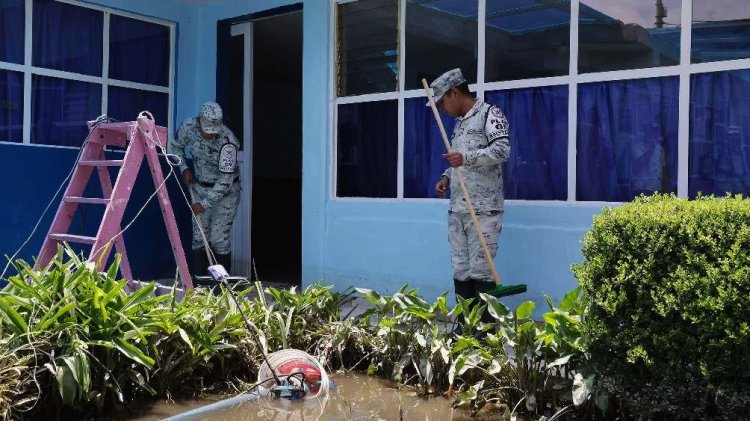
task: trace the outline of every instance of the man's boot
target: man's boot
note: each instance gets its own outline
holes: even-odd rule
[[[465,299],[470,299],[474,297],[474,285],[471,279],[468,279],[464,281],[460,281],[454,278],[454,291],[456,298],[456,303],[458,303],[458,297],[461,297]],[[453,332],[457,335],[461,335],[462,332],[461,327],[457,319],[456,321],[456,326]]]
[[[204,248],[199,248],[201,249],[193,250],[191,273],[192,271],[193,276],[205,276],[208,274],[207,270],[208,264],[208,259]]]
[[[227,273],[231,274],[231,253],[227,253],[229,254],[216,254],[216,257],[217,263],[223,266],[227,272]]]
[[[475,294],[474,285],[471,279],[468,279],[464,281],[460,281],[454,278],[454,289],[455,295],[467,299],[473,298]],[[455,302],[458,302],[457,298]]]

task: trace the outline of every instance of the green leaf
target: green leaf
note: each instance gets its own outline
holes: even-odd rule
[[[36,328],[37,331],[44,331],[66,313],[70,312],[77,306],[77,302],[70,302],[59,309],[53,316],[42,319],[42,322],[37,325]]]
[[[55,373],[58,386],[58,389],[64,403],[69,406],[73,406],[78,396],[78,386],[71,369],[65,365],[58,365]]]
[[[516,317],[517,320],[521,320],[529,318],[532,314],[535,308],[535,303],[532,301],[526,301],[518,305],[515,311]]]
[[[508,308],[498,301],[499,300],[495,297],[484,293],[480,293],[480,298],[487,303],[487,309],[492,316],[497,320],[501,320],[502,319],[509,314]]]
[[[11,326],[16,334],[23,334],[27,332],[28,328],[27,324],[17,311],[9,305],[5,298],[0,297],[0,310],[4,313],[11,323]]]
[[[149,368],[153,368],[154,362],[152,358],[148,356],[135,346],[131,344],[120,338],[114,338],[113,340],[117,348],[122,354],[136,362]]]
[[[593,382],[593,377],[584,378],[582,374],[578,373],[575,376],[572,394],[574,405],[579,406],[586,402],[591,394],[592,390]]]
[[[183,328],[178,328],[178,332],[182,340],[186,343],[193,354],[195,354],[195,349],[187,333]]]

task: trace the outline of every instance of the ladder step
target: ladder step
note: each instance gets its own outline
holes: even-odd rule
[[[110,199],[100,198],[93,198],[83,197],[69,196],[64,198],[65,202],[73,203],[90,204],[97,204],[106,205],[110,203]]]
[[[123,166],[123,160],[81,160],[78,164],[85,166]]]
[[[83,236],[79,235],[65,234],[50,233],[48,238],[61,242],[77,243],[86,244],[94,244],[97,238],[93,237]]]

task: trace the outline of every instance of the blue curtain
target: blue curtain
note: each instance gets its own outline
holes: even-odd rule
[[[169,28],[164,25],[141,21],[112,14],[110,25],[109,78],[163,86],[168,86],[169,80],[169,70],[170,48]]]
[[[397,175],[398,141],[397,100],[338,105],[337,186],[337,197],[366,197],[389,198],[396,197],[397,193],[396,179]]]
[[[32,143],[67,146],[80,146],[88,133],[87,121],[92,120],[101,114],[101,85],[83,82],[34,75],[32,79]]]
[[[168,127],[168,94],[164,93],[152,92],[126,88],[110,86],[108,96],[108,116],[121,121],[133,121],[141,111],[149,111],[155,119],[157,125]]]
[[[641,193],[650,194],[656,191],[667,192],[676,192],[677,184],[678,88],[678,77],[658,78],[585,84],[579,86],[578,99],[577,182],[577,199],[584,201],[629,201]]]
[[[50,0],[34,0],[33,25],[34,32],[33,53],[33,64],[36,66],[84,74],[101,76],[102,69],[103,19],[103,13],[93,9],[81,7]],[[135,61],[134,64],[141,65],[144,61]]]
[[[23,138],[23,92],[24,78],[23,73],[0,70],[0,141],[21,142]]]
[[[411,198],[422,198],[435,197],[434,186],[440,176],[448,166],[447,162],[442,156],[446,151],[438,126],[433,115],[431,107],[425,106],[427,99],[423,97],[406,99],[404,115],[405,126],[404,149],[404,197]],[[447,134],[450,138],[456,120],[441,113],[441,118]]]
[[[500,107],[508,119],[510,129],[511,153],[508,161],[504,166],[505,199],[539,200],[567,200],[567,155],[568,133],[568,86],[552,86],[545,87],[489,92],[486,96],[488,102]]]
[[[700,192],[704,195],[723,195],[728,192],[750,195],[750,70],[708,73],[692,75],[691,81],[689,172],[689,196],[694,197]]]
[[[23,64],[24,59],[25,15],[25,9],[24,0],[3,0],[0,3],[0,61]]]

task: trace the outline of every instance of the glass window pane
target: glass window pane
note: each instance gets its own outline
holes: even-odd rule
[[[140,111],[149,111],[153,116],[157,125],[168,127],[168,94],[118,87],[110,86],[108,97],[108,116],[120,121],[135,121]]]
[[[486,63],[485,67],[486,81],[501,81],[552,76],[567,75],[569,71],[570,1],[566,0],[487,0],[486,39]]]
[[[398,142],[397,101],[384,101],[339,105],[338,110],[337,185],[337,197],[396,197],[397,157]]]
[[[430,82],[445,72],[454,68],[460,68],[469,83],[475,83],[477,71],[477,51],[478,33],[477,24],[478,0],[408,0],[406,8],[406,66],[405,85],[406,89],[422,89],[422,77]]]
[[[750,195],[750,70],[740,70],[692,75],[691,80],[689,170],[689,194],[692,199],[700,192],[704,195],[723,195],[729,192]]]
[[[746,0],[715,0],[707,1],[693,1],[692,44],[691,48],[692,54],[692,62],[696,63],[747,58],[750,57],[750,3]]]
[[[22,142],[23,138],[23,97],[24,77],[22,73],[9,71],[0,70],[0,141],[17,142]]]
[[[607,0],[582,0],[580,5],[579,24],[579,73],[607,71],[677,65],[680,59],[680,40],[681,0],[655,0],[631,0],[626,2]]]
[[[110,26],[109,78],[163,86],[168,86],[169,75],[170,47],[169,27],[116,15],[112,15]]]
[[[411,198],[422,198],[437,197],[433,187],[447,167],[448,163],[442,155],[446,152],[444,143],[431,108],[425,106],[427,99],[423,97],[405,99],[405,110],[404,114],[405,124],[404,151],[404,197]],[[455,124],[455,119],[441,113],[441,117],[446,133],[450,136]]]
[[[90,75],[101,76],[102,66],[103,13],[96,10],[50,0],[34,0],[33,9],[33,62],[35,66]]]
[[[640,193],[649,194],[656,192],[676,192],[677,184],[678,91],[678,77],[595,83],[579,85],[578,100],[577,177],[577,199],[587,201],[607,201],[622,202],[631,200]]]
[[[568,98],[568,86],[552,86],[490,92],[486,93],[487,101],[501,108],[509,121],[511,151],[509,159],[504,165],[504,191],[506,199],[533,200],[567,200]]]
[[[399,88],[397,84],[398,68],[397,54],[398,48],[398,0],[358,0],[360,1],[338,4],[338,62],[339,68],[337,92],[339,96],[347,96],[370,93],[395,91]]]
[[[88,132],[87,121],[93,120],[101,114],[101,85],[84,82],[34,75],[32,79],[32,116],[31,139],[32,143],[67,146],[81,146]]]
[[[25,4],[24,0],[3,0],[0,3],[0,61],[22,64],[24,60],[25,16]]]

